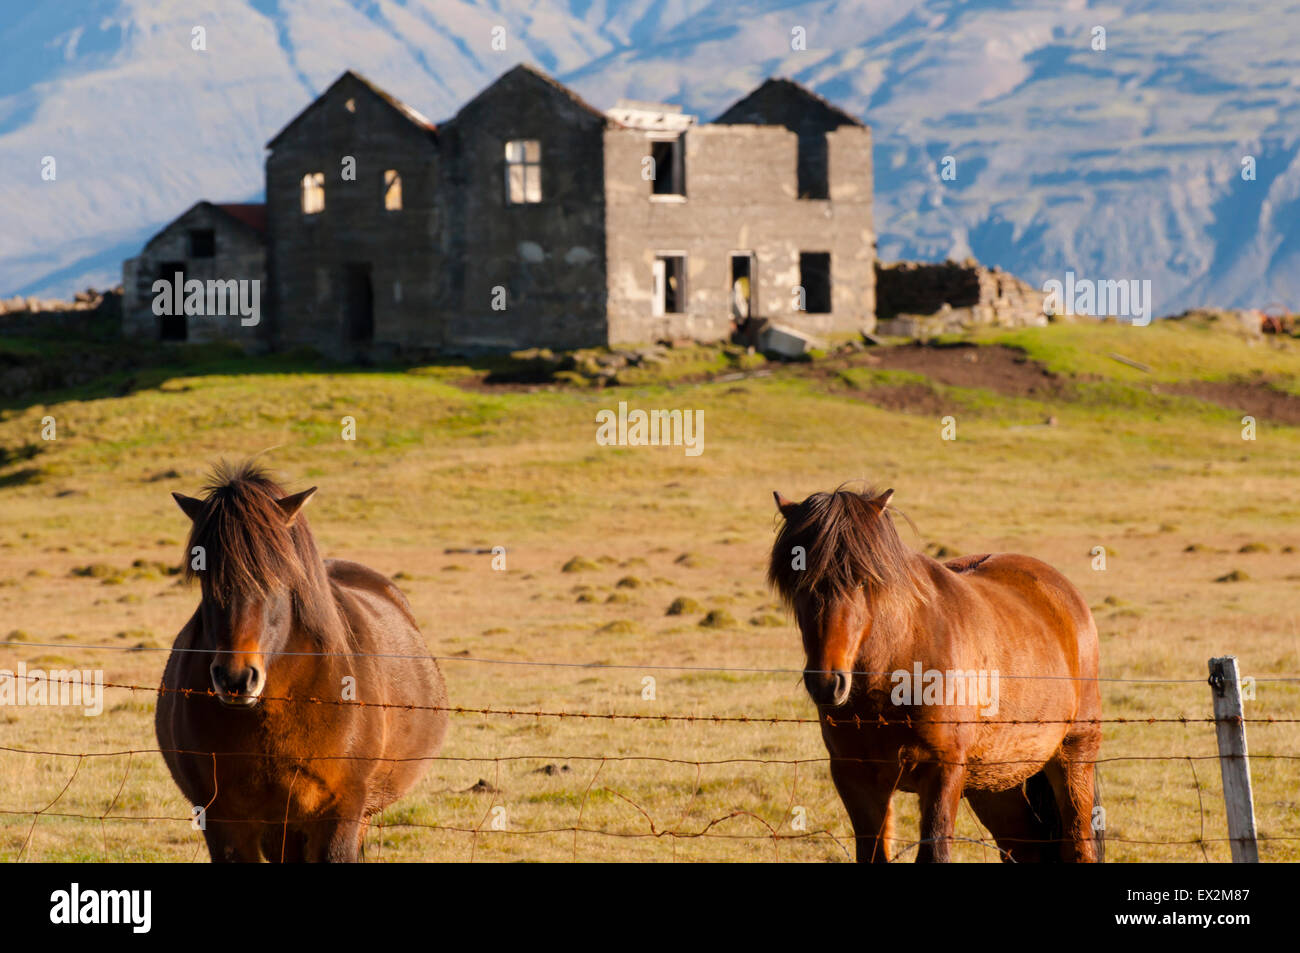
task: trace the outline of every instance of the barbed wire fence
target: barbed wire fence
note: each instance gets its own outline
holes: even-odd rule
[[[220,752],[147,747],[94,751],[72,751],[0,744],[0,754],[75,761],[70,776],[52,799],[37,808],[0,807],[0,816],[33,818],[15,860],[23,860],[42,817],[99,822],[107,851],[107,823],[115,822],[194,824],[194,816],[114,813],[138,756],[197,755],[216,758],[256,758],[285,760],[295,763],[338,760],[385,762],[413,761],[492,765],[496,781],[487,788],[494,796],[480,820],[472,826],[382,818],[318,817],[312,821],[361,821],[375,832],[408,829],[464,835],[470,839],[470,861],[474,859],[480,837],[502,835],[512,837],[572,835],[572,859],[577,860],[579,835],[638,840],[668,840],[675,860],[677,842],[711,839],[770,842],[776,861],[785,842],[825,840],[848,859],[853,859],[854,834],[837,833],[824,827],[811,830],[788,829],[801,767],[837,761],[897,765],[897,759],[728,757],[703,759],[641,754],[540,753],[473,756],[437,755],[397,759],[372,755],[286,755],[245,751]],[[825,714],[814,717],[749,714],[646,713],[375,702],[307,696],[261,696],[262,703],[446,712],[451,716],[535,720],[562,720],[713,725],[821,725],[866,731],[881,727],[950,724],[1008,725],[1093,724],[1137,727],[1219,725],[1230,722],[1233,727],[1300,725],[1300,717],[1192,716],[1119,716],[1091,719],[1001,719],[982,716],[964,719],[839,717]],[[531,828],[492,825],[502,765],[531,761],[595,763],[595,769],[583,790],[574,824]],[[643,805],[612,787],[598,789],[627,803],[645,823],[645,830],[614,830],[582,824],[589,798],[606,765],[625,763],[658,764],[696,768],[692,799],[671,824],[661,826]],[[704,768],[733,765],[790,767],[794,773],[785,817],[775,823],[752,810],[736,809],[700,822],[692,829],[683,826],[697,796]],[[645,665],[374,653],[283,652],[266,655],[341,656],[583,670],[708,672],[738,674],[803,674],[804,669],[681,665]],[[1208,844],[1235,843],[1239,838],[1205,836],[1205,790],[1195,766],[1198,761],[1224,761],[1224,754],[1121,754],[1082,761],[1095,766],[1128,762],[1183,762],[1189,766],[1198,800],[1201,833],[1195,838],[1156,839],[1124,837],[1102,832],[1106,843],[1147,846],[1196,846],[1208,862]],[[88,760],[126,758],[126,764],[115,794],[105,810],[97,814],[56,809]],[[1207,684],[1207,678],[1074,677],[999,674],[999,678],[1137,684]],[[196,699],[216,699],[216,691],[100,680],[98,687],[157,696],[167,694]],[[23,646],[131,652],[146,651],[216,653],[214,649],[186,649],[24,642]],[[1300,752],[1249,753],[1245,761],[1300,762]],[[980,838],[954,837],[953,841],[977,845],[1000,859],[1002,852],[988,835]],[[924,842],[894,837],[895,860],[904,859]],[[735,833],[721,828],[742,818],[764,829],[762,833]],[[52,675],[0,672],[0,678],[52,681]],[[1300,676],[1257,676],[1254,682],[1300,683]],[[1259,836],[1264,843],[1300,841],[1300,834]],[[984,766],[1036,764],[1035,760],[981,761]],[[240,820],[245,823],[282,826],[286,821]]]

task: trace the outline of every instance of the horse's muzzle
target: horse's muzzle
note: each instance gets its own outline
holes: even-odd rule
[[[851,673],[846,671],[827,672],[823,671],[805,671],[804,676],[805,687],[813,701],[820,706],[839,707],[847,702],[851,689]]]
[[[223,704],[233,707],[248,707],[256,704],[265,684],[265,675],[261,666],[251,665],[235,670],[218,663],[213,663],[210,668],[211,681],[218,698]]]

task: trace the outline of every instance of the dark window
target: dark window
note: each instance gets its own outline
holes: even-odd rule
[[[213,229],[195,229],[189,231],[189,258],[210,258],[215,257],[215,234]]]
[[[799,199],[829,199],[828,172],[828,152],[826,135],[820,132],[799,134],[797,141],[797,185]]]
[[[804,311],[810,313],[831,313],[831,275],[830,254],[826,252],[800,252],[800,282],[804,292]]]
[[[685,196],[684,151],[684,140],[680,135],[677,139],[652,141],[651,146],[651,154],[654,170],[652,185],[653,194]]]

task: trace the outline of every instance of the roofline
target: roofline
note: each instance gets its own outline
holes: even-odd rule
[[[200,199],[169,220],[147,239],[142,246],[142,251],[147,248],[157,239],[180,220],[198,208],[206,206],[220,213],[228,219],[260,236],[264,236],[267,234],[259,230],[221,208],[221,204],[240,205],[261,205],[265,207],[265,203],[234,202],[230,203],[218,203],[205,199]]]
[[[415,109],[381,88],[362,75],[348,68],[324,90],[312,100],[266,143],[265,149],[273,149],[280,140],[341,83],[350,78],[363,86],[415,127],[436,137],[438,127]]]
[[[454,123],[468,110],[510,74],[522,70],[541,80],[566,96],[579,107],[609,125],[622,126],[622,124],[610,118],[602,111],[593,106],[570,88],[534,65],[524,62],[519,62],[501,74],[461,107],[451,119],[446,121],[445,126]]]
[[[716,124],[719,118],[741,103],[755,95],[766,86],[774,84],[788,84],[840,117],[847,123],[868,129],[867,123],[849,113],[801,83],[788,77],[780,76],[773,76],[768,78],[731,104],[707,124]]]

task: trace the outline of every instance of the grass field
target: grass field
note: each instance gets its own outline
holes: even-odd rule
[[[303,357],[240,358],[203,351],[0,411],[0,667],[103,668],[106,681],[155,687],[172,640],[198,600],[166,567],[178,565],[188,525],[169,492],[197,493],[211,462],[262,452],[291,490],[320,485],[308,516],[323,553],[361,560],[398,580],[444,670],[453,706],[631,714],[815,718],[795,671],[803,662],[798,633],[762,582],[774,528],[773,488],[795,498],[857,478],[889,487],[920,533],[899,525],[910,546],[959,553],[1016,550],[1053,562],[1086,593],[1102,633],[1105,717],[1208,717],[1207,658],[1232,652],[1258,684],[1248,717],[1300,718],[1300,683],[1263,679],[1300,675],[1300,427],[1281,422],[1300,399],[1300,341],[1249,341],[1212,326],[1164,322],[1146,328],[1074,324],[984,336],[978,351],[945,352],[977,367],[996,357],[1007,373],[988,382],[927,371],[925,354],[900,369],[886,349],[741,373],[717,348],[674,351],[670,362],[615,388],[484,386],[478,365],[323,371]],[[846,860],[852,848],[849,824],[829,780],[816,726],[457,715],[440,761],[368,834],[368,860]],[[157,753],[75,758],[7,749],[86,754],[153,749],[152,694],[109,688],[101,717],[71,709],[0,707],[0,858],[49,861],[206,860],[201,837]],[[1212,724],[1108,724],[1101,765],[1110,861],[1228,859]],[[1300,725],[1249,725],[1262,859],[1300,861],[1300,761],[1257,757],[1300,754]],[[630,407],[703,410],[704,453],[688,457],[681,447],[600,447],[594,415],[623,399]],[[489,555],[446,554],[447,548],[506,547],[507,571],[493,571]],[[900,837],[916,837],[916,798],[900,794]],[[959,860],[995,862],[989,847],[960,842]],[[976,840],[984,833],[964,807],[957,833]],[[1040,389],[1016,384],[1016,365],[1047,383]],[[1257,415],[1256,440],[1243,440],[1243,414]],[[957,439],[941,439],[941,417],[952,416]],[[492,831],[493,807],[503,807],[507,830]],[[44,417],[54,417],[57,440],[41,439]],[[1115,361],[1112,352],[1151,366],[1149,373]],[[343,417],[355,418],[355,440],[342,440]],[[646,676],[655,678],[655,700],[641,697]],[[1096,546],[1106,547],[1105,570],[1093,568]]]

